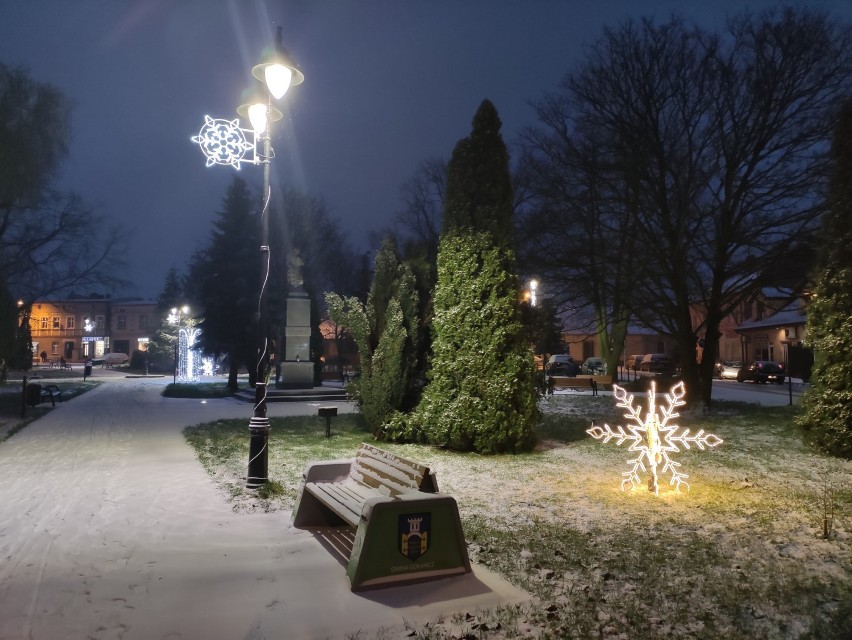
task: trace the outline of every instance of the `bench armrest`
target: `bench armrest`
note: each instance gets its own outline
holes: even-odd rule
[[[338,460],[311,462],[307,465],[303,474],[303,482],[333,482],[340,481],[348,477],[353,459]]]

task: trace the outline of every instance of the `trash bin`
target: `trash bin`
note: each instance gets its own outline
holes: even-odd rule
[[[42,385],[37,383],[28,383],[26,389],[26,400],[29,405],[33,407],[37,405],[41,402],[41,397]]]
[[[91,376],[92,374],[92,364],[87,362],[84,366],[83,377],[84,379]]]

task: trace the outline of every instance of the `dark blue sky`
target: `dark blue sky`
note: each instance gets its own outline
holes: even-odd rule
[[[231,167],[206,168],[200,150],[190,142],[206,115],[231,119],[263,48],[273,43],[276,26],[283,26],[285,43],[307,79],[289,92],[278,106],[286,115],[272,133],[277,157],[271,168],[276,185],[293,186],[324,200],[356,247],[366,248],[367,233],[389,226],[401,205],[400,188],[424,158],[449,156],[456,142],[467,134],[477,106],[486,97],[495,104],[503,122],[503,137],[510,146],[519,130],[534,123],[530,102],[553,90],[606,25],[616,25],[630,17],[651,16],[664,21],[674,12],[708,27],[720,27],[727,13],[781,5],[776,0],[213,0],[1,0],[0,5],[0,61],[11,66],[25,66],[36,80],[58,86],[74,103],[71,152],[62,172],[61,186],[75,190],[107,217],[129,231],[128,274],[136,286],[117,294],[156,296],[171,265],[182,269],[190,252],[207,242],[211,222],[233,174]],[[852,19],[852,0],[803,0],[797,3],[823,9],[845,19]],[[245,165],[241,172],[252,183],[260,183],[260,168]]]

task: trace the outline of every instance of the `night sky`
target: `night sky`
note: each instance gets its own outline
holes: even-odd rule
[[[204,244],[234,170],[228,167],[205,168],[204,157],[189,138],[200,130],[205,115],[232,119],[263,48],[273,43],[276,26],[283,26],[284,44],[307,78],[276,105],[285,115],[272,132],[276,158],[272,165],[273,182],[280,188],[295,187],[325,201],[356,249],[366,250],[368,232],[387,228],[402,205],[399,190],[421,161],[433,156],[448,159],[456,142],[469,133],[472,117],[483,98],[493,101],[503,122],[503,136],[510,148],[520,130],[535,123],[530,103],[553,91],[605,25],[616,26],[629,17],[650,16],[664,22],[673,12],[711,28],[722,26],[727,13],[779,5],[775,0],[269,0],[0,0],[0,62],[26,68],[35,80],[59,87],[73,102],[71,150],[57,186],[75,191],[109,220],[124,226],[129,233],[128,274],[135,286],[112,295],[157,296],[169,267],[183,268],[190,253]],[[852,20],[852,0],[799,2]],[[261,168],[245,165],[240,173],[252,184],[260,185]]]

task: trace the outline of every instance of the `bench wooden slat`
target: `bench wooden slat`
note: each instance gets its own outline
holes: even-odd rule
[[[307,483],[304,488],[321,500],[333,511],[352,526],[357,526],[366,497],[353,491],[341,483]]]
[[[411,491],[416,491],[419,485],[409,482],[411,481],[399,482],[392,478],[385,475],[382,469],[375,466],[369,466],[361,461],[357,461],[353,466],[350,477],[357,482],[379,490],[385,495],[392,495],[394,496]]]
[[[351,472],[351,477],[368,485],[377,488],[385,486],[389,489],[391,495],[398,495],[405,492],[419,490],[424,478],[429,472],[428,467],[394,455],[366,444],[362,444],[356,456]]]
[[[597,395],[597,384],[593,377],[577,377],[555,376],[550,376],[550,387],[553,389],[574,389],[578,390],[591,389],[594,395]]]

